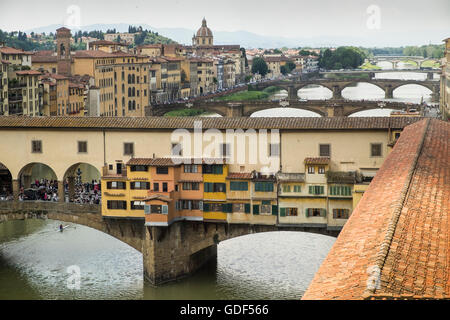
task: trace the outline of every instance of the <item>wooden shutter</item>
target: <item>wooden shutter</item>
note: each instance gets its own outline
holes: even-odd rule
[[[253,214],[255,215],[259,215],[259,205],[253,205]]]
[[[309,186],[309,194],[314,194],[314,187],[313,186]]]
[[[305,216],[308,217],[311,215],[309,213],[311,212],[309,210],[311,209],[306,208],[305,211]]]
[[[251,204],[247,203],[244,205],[245,209],[245,213],[249,214],[251,210],[250,209],[250,205]]]
[[[278,206],[276,205],[272,205],[272,215],[278,215]]]
[[[333,209],[333,219],[336,219],[337,213],[337,209]]]
[[[280,215],[281,217],[285,217],[286,215],[286,208],[280,208]]]

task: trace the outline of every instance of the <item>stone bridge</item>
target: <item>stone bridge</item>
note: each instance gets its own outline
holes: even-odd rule
[[[434,61],[438,63],[439,59],[431,58],[426,58],[422,56],[405,56],[383,55],[378,55],[370,59],[371,63],[376,63],[384,61],[392,63],[393,69],[397,69],[396,68],[399,62],[404,61],[414,61],[419,69],[421,68],[423,62],[428,61]]]
[[[191,105],[191,107],[209,112],[214,112],[225,117],[247,117],[258,111],[282,107],[286,107],[310,111],[314,112],[323,117],[348,116],[357,112],[381,108],[400,110],[406,110],[415,109],[420,112],[423,107],[419,104],[411,104],[398,102],[378,101],[363,101],[336,99],[326,100],[315,100],[301,101],[297,99],[278,102],[263,100],[226,102],[224,101],[198,101]],[[182,103],[176,103],[167,105],[155,106],[146,109],[146,116],[160,116],[170,111],[184,109],[190,106]]]
[[[305,80],[301,81],[297,80],[292,81],[288,80],[284,80],[265,83],[262,83],[255,85],[256,89],[261,90],[270,86],[275,86],[287,90],[289,99],[298,99],[298,90],[310,85],[318,85],[329,89],[333,94],[332,99],[341,99],[343,90],[348,87],[353,86],[358,83],[368,83],[377,86],[385,92],[385,98],[389,99],[393,98],[393,91],[402,86],[412,84],[420,85],[432,91],[432,99],[434,103],[439,101],[440,84],[439,81],[425,80],[408,80],[386,79],[364,79],[350,78],[348,79],[319,79]]]
[[[341,230],[328,229],[326,225],[267,225],[235,224],[207,222],[181,221],[176,222],[167,227],[146,227],[142,219],[111,218],[102,217],[100,205],[85,205],[69,203],[37,201],[0,201],[0,223],[11,220],[23,220],[33,218],[53,219],[87,226],[108,234],[129,245],[143,254],[144,279],[154,285],[158,285],[185,277],[190,275],[211,259],[217,256],[217,244],[222,241],[241,236],[255,233],[277,231],[297,231],[318,233],[330,236],[337,236]]]

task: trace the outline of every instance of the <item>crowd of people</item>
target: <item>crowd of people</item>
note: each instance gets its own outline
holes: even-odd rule
[[[82,204],[101,204],[101,195],[100,188],[101,190],[100,183],[96,180],[92,180],[92,182],[80,183],[82,182],[75,183],[75,189],[74,196],[68,201]],[[67,186],[65,183],[65,188],[68,192],[69,187],[67,182]]]
[[[64,202],[72,202],[82,204],[101,204],[101,184],[96,179],[91,182],[82,183],[80,178],[78,176],[75,180],[73,193],[69,191],[69,180],[65,178],[64,185]],[[34,200],[47,201],[52,201],[56,202],[59,201],[58,185],[58,181],[45,179],[39,179],[41,180],[36,180],[27,188],[21,187],[18,197],[20,201]],[[10,195],[12,201],[12,194],[11,196]],[[5,198],[4,200],[9,200]]]

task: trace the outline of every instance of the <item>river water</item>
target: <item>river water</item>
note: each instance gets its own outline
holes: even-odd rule
[[[57,231],[60,222],[51,220],[8,221],[0,224],[0,299],[300,299],[334,242],[335,238],[314,234],[298,232],[275,232],[249,235],[225,241],[219,244],[217,261],[210,263],[190,277],[177,282],[154,288],[143,281],[142,255],[131,247],[105,234],[83,226],[72,224],[62,233]],[[376,86],[359,82],[355,87],[344,89],[343,96],[350,99],[384,99],[384,92]],[[429,90],[418,85],[408,85],[394,91],[394,100],[418,103],[423,98],[427,102],[431,102]],[[252,116],[318,116],[311,112],[286,108],[257,112]],[[325,99],[331,97],[331,93],[321,86],[299,90],[299,97],[310,99]],[[377,78],[424,79],[426,74],[404,73],[376,74]],[[67,268],[73,266],[79,267],[81,278],[79,290],[71,287],[70,275]],[[352,116],[388,116],[391,110],[370,110]],[[280,91],[279,96],[283,97],[286,93]]]

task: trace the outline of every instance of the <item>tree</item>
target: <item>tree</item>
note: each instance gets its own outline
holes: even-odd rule
[[[289,73],[287,68],[286,65],[284,65],[280,67],[280,71],[283,75],[287,75],[285,74]]]
[[[268,68],[267,64],[264,60],[263,58],[259,57],[253,59],[252,68],[252,70],[251,70],[253,74],[259,73],[260,75],[264,77],[268,72]]]
[[[289,60],[286,64],[286,66],[288,73],[289,73],[296,68],[296,66],[294,62],[290,61]]]

